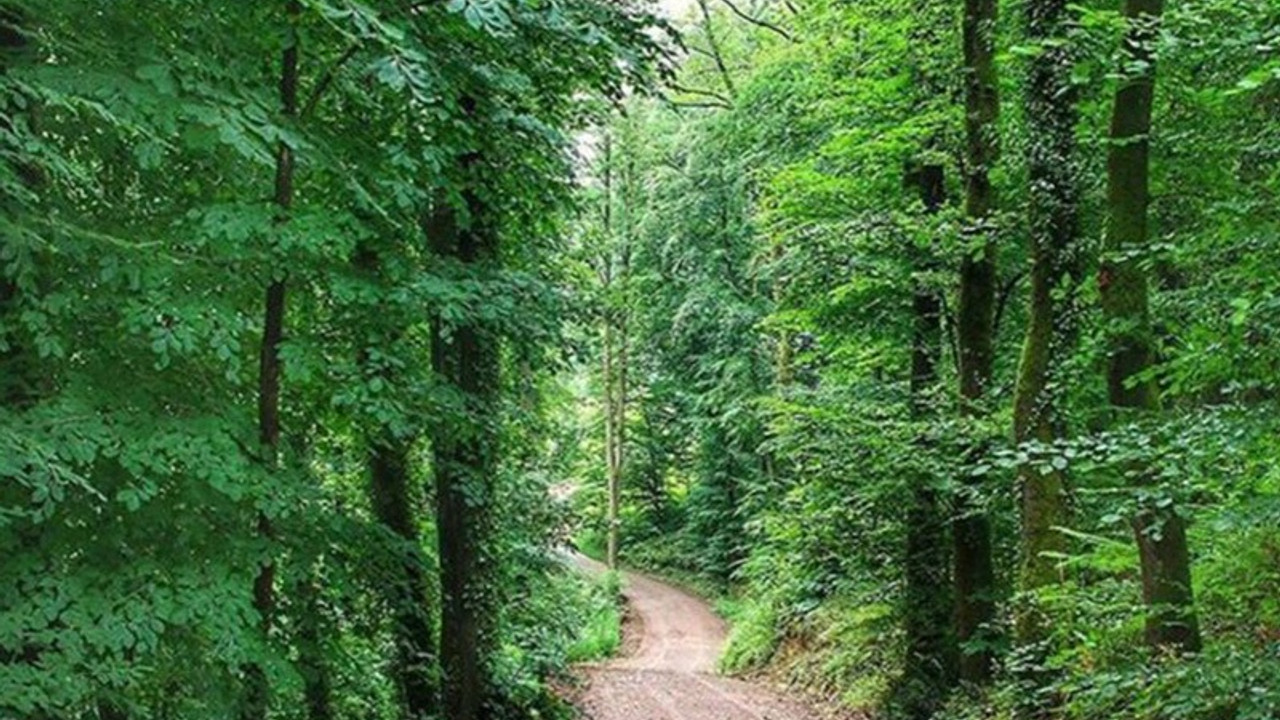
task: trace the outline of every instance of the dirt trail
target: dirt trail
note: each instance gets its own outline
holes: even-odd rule
[[[703,601],[675,588],[643,576],[626,573],[624,591],[639,633],[638,646],[628,655],[584,669],[588,686],[580,702],[586,716],[594,720],[816,720],[819,716],[800,704],[753,684],[715,675],[715,664],[726,637],[726,626]],[[602,565],[578,556],[573,561],[587,572],[603,572]]]

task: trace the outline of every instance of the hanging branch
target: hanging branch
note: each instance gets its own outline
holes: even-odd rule
[[[744,12],[731,0],[721,0],[736,16],[756,26],[769,30],[783,37],[790,42],[796,42],[795,38],[788,32],[782,28],[774,24],[760,18],[754,17]]]

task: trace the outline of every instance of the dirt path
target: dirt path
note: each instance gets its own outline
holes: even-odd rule
[[[626,573],[624,592],[634,617],[633,629],[640,636],[634,650],[625,656],[585,669],[587,688],[580,702],[585,715],[593,720],[817,720],[818,716],[803,706],[756,685],[715,675],[715,664],[726,637],[726,627],[704,602],[675,588],[643,576]],[[601,572],[603,566],[578,556],[574,561],[587,572]]]

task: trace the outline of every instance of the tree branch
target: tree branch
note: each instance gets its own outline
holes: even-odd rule
[[[718,43],[715,36],[710,13],[707,4],[707,0],[697,0],[702,15],[704,32],[706,34],[712,57],[722,77],[728,95],[733,98],[736,94],[732,79],[723,60]]]
[[[1010,297],[1021,281],[1027,275],[1027,271],[1021,270],[1010,277],[1003,285],[999,291],[996,308],[993,319],[992,328],[993,337],[998,336],[1000,326],[1008,304]]]
[[[714,91],[688,87],[672,81],[668,86],[673,90],[682,93],[712,98],[719,101],[727,104],[731,104],[731,99],[719,93]]]
[[[301,113],[301,117],[306,117],[310,115],[332,83],[339,69],[350,60],[363,45],[364,41],[360,40],[352,43],[337,60],[328,67],[318,81],[308,98]]]
[[[698,102],[678,101],[668,98],[664,98],[670,106],[680,108],[715,108],[732,109],[733,105],[723,102],[710,101],[706,102]]]
[[[778,34],[791,42],[796,42],[795,38],[788,32],[780,27],[762,19],[751,16],[739,9],[732,0],[721,0],[736,16],[756,26],[767,29]]]

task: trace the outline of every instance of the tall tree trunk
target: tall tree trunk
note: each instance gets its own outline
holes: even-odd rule
[[[618,274],[616,278],[618,296],[615,317],[617,329],[615,412],[613,440],[615,449],[613,480],[610,497],[611,511],[615,521],[615,547],[621,503],[622,484],[626,468],[626,428],[629,390],[630,288],[632,212],[632,194],[634,187],[634,159],[628,152],[627,171],[623,177],[621,244],[619,251]]]
[[[433,369],[465,400],[464,415],[438,424],[433,430],[437,522],[442,590],[442,626],[440,654],[443,671],[443,715],[451,720],[476,720],[482,716],[492,688],[490,662],[494,644],[495,601],[490,550],[498,457],[499,339],[494,329],[467,317],[446,334],[441,318],[433,318]],[[464,226],[454,208],[441,204],[432,223],[432,244],[435,254],[475,270],[496,269],[498,262],[497,236],[489,221],[488,212],[474,186],[463,191],[467,222]],[[466,183],[474,183],[481,164],[479,154],[473,153],[461,159]],[[469,115],[474,113],[475,101],[467,97],[461,102]]]
[[[605,446],[606,458],[607,512],[606,564],[611,569],[617,569],[620,523],[620,466],[617,455],[618,433],[617,423],[616,376],[614,364],[614,348],[613,325],[610,312],[606,308],[603,332],[602,382],[604,394]]]
[[[1155,77],[1155,44],[1163,8],[1163,0],[1124,0],[1127,29],[1122,46],[1121,81],[1114,100],[1108,156],[1108,216],[1105,254],[1099,277],[1099,287],[1109,335],[1108,394],[1120,417],[1138,417],[1159,409],[1158,387],[1146,374],[1155,362],[1154,334],[1149,311],[1147,276],[1141,266],[1142,254],[1148,250],[1149,152]],[[1194,606],[1189,555],[1184,521],[1171,504],[1161,507],[1152,502],[1140,510],[1132,522],[1141,560],[1143,597],[1148,608],[1145,632],[1148,645],[1198,652],[1201,643]],[[1146,467],[1131,468],[1133,476],[1149,481],[1150,473]]]
[[[601,256],[600,280],[604,299],[602,341],[602,381],[604,404],[607,504],[606,564],[611,569],[617,569],[619,545],[621,491],[621,465],[618,450],[620,444],[616,390],[616,376],[614,350],[614,315],[611,296],[614,281],[612,244],[613,236],[613,166],[612,137],[606,134],[604,141],[604,179],[603,233],[605,246]]]
[[[1057,410],[1060,379],[1055,376],[1074,339],[1071,299],[1077,279],[1078,196],[1075,157],[1075,95],[1070,77],[1072,59],[1067,37],[1068,0],[1030,0],[1026,9],[1027,37],[1040,46],[1030,65],[1027,102],[1030,142],[1029,146],[1031,290],[1029,320],[1014,400],[1014,434],[1016,443],[1051,444],[1063,435]],[[1028,464],[1019,468],[1021,519],[1021,559],[1019,580],[1022,602],[1016,617],[1016,637],[1027,669],[1022,678],[1030,685],[1022,713],[1041,716],[1046,710],[1038,694],[1031,690],[1045,683],[1042,661],[1049,623],[1036,603],[1036,591],[1058,581],[1054,555],[1067,550],[1065,536],[1056,529],[1067,524],[1069,512],[1063,472]]]
[[[392,674],[400,696],[403,720],[422,720],[436,715],[439,709],[438,688],[438,660],[435,641],[435,622],[427,567],[422,556],[417,510],[422,499],[411,478],[409,456],[413,440],[395,434],[390,426],[382,425],[368,430],[367,443],[370,499],[374,514],[380,524],[402,542],[396,549],[400,574],[390,581],[386,590],[386,599],[392,610],[393,632],[396,655],[392,664]],[[355,267],[376,284],[379,280],[381,262],[376,250],[361,246],[355,256]],[[392,327],[389,332],[372,331],[366,341],[370,347],[390,347],[405,332],[403,327]],[[393,371],[371,367],[369,349],[359,350],[359,362],[369,376],[381,376],[384,381],[394,384]]]
[[[409,443],[384,430],[380,436],[371,441],[369,449],[370,488],[374,512],[380,523],[404,542],[399,550],[401,574],[393,582],[389,600],[393,610],[396,656],[393,666],[393,674],[402,699],[402,717],[406,720],[424,720],[438,713],[436,673],[438,665],[434,642],[435,629],[426,566],[422,558],[417,518],[413,509],[418,505],[409,470]]]
[[[925,720],[940,708],[955,675],[956,654],[953,635],[950,631],[951,606],[946,517],[935,478],[928,471],[921,471],[914,479],[906,523],[904,628],[906,633],[906,653],[902,688],[898,695],[906,717]],[[941,350],[941,299],[937,290],[918,282],[913,294],[913,325],[910,388],[913,419],[923,424],[936,412],[930,397],[939,382],[937,367]],[[937,214],[944,201],[944,171],[942,165],[925,165],[912,173],[927,214]],[[930,452],[931,441],[922,433],[917,441],[922,455]],[[933,264],[927,261],[917,263],[917,271],[927,271]]]
[[[286,293],[285,280],[275,276],[268,286],[265,299],[263,340],[260,349],[259,396],[258,400],[259,438],[265,463],[271,471],[277,469],[280,434],[280,405],[281,365],[279,351],[283,336]],[[283,117],[287,120],[296,118],[298,109],[298,41],[296,25],[302,15],[299,0],[289,0],[286,4],[286,21],[289,31],[287,44],[282,53],[282,66],[279,86]],[[274,200],[279,210],[278,222],[287,222],[294,195],[294,150],[283,140],[277,150]],[[275,561],[269,557],[263,560],[254,584],[254,604],[261,617],[264,639],[269,639],[275,611]],[[268,683],[262,664],[255,663],[247,669],[247,693],[242,715],[246,720],[260,720],[266,716],[270,704]],[[258,511],[257,533],[270,542],[274,533],[270,517],[263,511]]]
[[[998,82],[994,60],[998,6],[995,0],[966,0],[962,28],[965,71],[966,128],[964,227],[966,251],[961,261],[957,334],[961,415],[975,419],[987,415],[983,399],[993,371],[994,306],[996,291],[996,270],[992,215],[996,203],[988,174],[998,155],[996,122],[999,114]],[[954,527],[955,620],[957,639],[962,645],[978,640],[984,628],[994,619],[995,578],[989,517],[960,497]],[[981,649],[966,649],[959,661],[960,678],[979,685],[990,680],[992,665],[990,643],[980,643]],[[981,440],[970,450],[972,460],[987,450]]]

